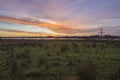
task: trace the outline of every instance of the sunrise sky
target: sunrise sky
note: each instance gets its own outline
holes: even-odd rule
[[[120,0],[0,0],[0,36],[78,36],[95,35],[99,34],[100,27],[103,27],[104,33],[104,34],[108,35],[108,34],[112,35],[116,35],[120,36]]]

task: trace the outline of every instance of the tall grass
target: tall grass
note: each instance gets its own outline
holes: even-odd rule
[[[78,42],[72,41],[74,42],[66,42],[54,41],[48,42],[50,41],[46,42],[40,42],[36,44],[37,43],[18,43],[8,44],[10,43],[4,44],[0,44],[0,80],[99,80],[103,79],[108,80],[118,80],[120,79],[119,77],[120,69],[117,68],[120,66],[120,47],[119,42],[114,43],[106,42],[101,43],[97,42]]]

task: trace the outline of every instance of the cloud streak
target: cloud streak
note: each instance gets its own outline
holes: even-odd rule
[[[17,23],[17,24],[25,24],[26,25],[38,26],[38,27],[46,27],[46,28],[49,28],[55,31],[55,32],[57,32],[57,33],[70,33],[75,31],[78,30],[79,28],[75,28],[67,25],[69,25],[61,24],[61,23],[53,23],[53,21],[47,20],[47,21],[46,20],[42,20],[42,21],[41,20],[36,20],[32,18],[31,19],[30,18],[26,18],[26,19],[18,19],[18,18],[13,18],[13,17],[0,16],[0,21],[4,21],[4,22]],[[30,20],[29,19],[30,19]]]

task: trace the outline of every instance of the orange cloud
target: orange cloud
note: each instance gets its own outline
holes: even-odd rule
[[[8,37],[13,36],[11,37],[15,36],[13,37],[20,36],[46,36],[46,34],[37,34],[33,33],[35,34],[31,33],[23,32],[19,31],[21,32],[17,31],[13,31],[5,30],[0,30],[0,35],[1,37],[4,36],[5,37],[10,36]]]
[[[79,28],[77,28],[64,24],[58,23],[54,24],[47,22],[41,22],[36,20],[32,20],[32,17],[31,20],[26,18],[27,19],[20,18],[16,18],[4,16],[0,16],[0,21],[8,22],[13,23],[22,24],[35,26],[42,27],[50,28],[51,29],[58,33],[65,33],[66,34],[73,33],[77,30],[79,30]]]
[[[12,36],[12,37],[15,36],[13,37],[20,36],[49,36],[47,35],[52,36],[59,36],[61,35],[53,34],[48,34],[33,32],[35,33],[31,32],[28,32],[16,30],[10,30],[4,29],[0,29],[0,37],[3,36],[5,37],[6,35],[6,37],[9,36],[9,37]]]

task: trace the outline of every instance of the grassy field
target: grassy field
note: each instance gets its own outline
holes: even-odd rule
[[[8,40],[10,41],[0,41],[0,80],[120,80],[120,41],[26,41],[20,41],[14,40],[16,41],[12,41]]]

